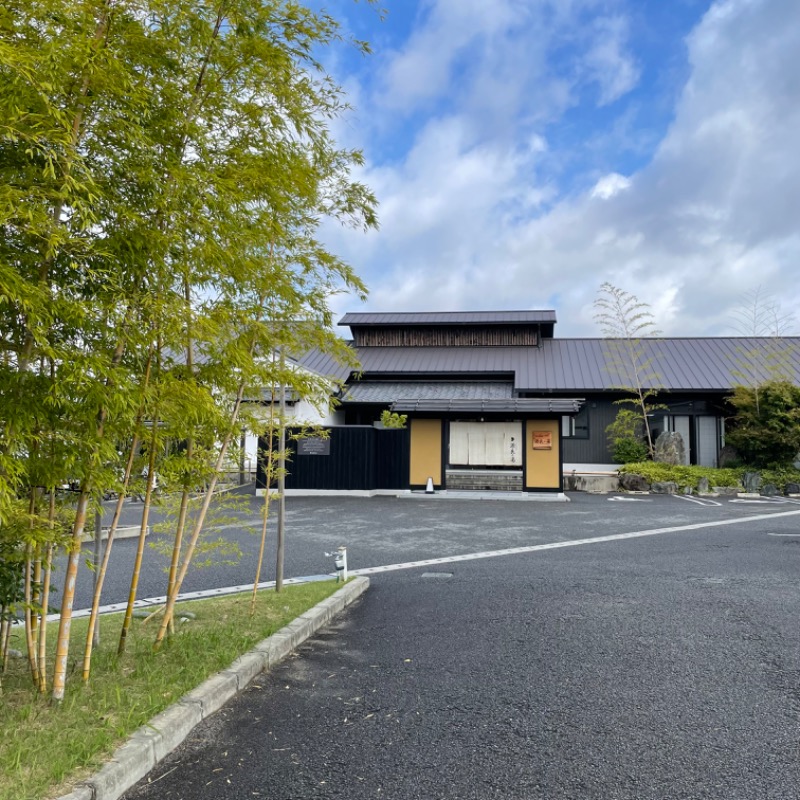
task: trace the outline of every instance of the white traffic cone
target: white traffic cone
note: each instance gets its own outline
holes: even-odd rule
[[[434,494],[435,492],[432,477],[428,477],[427,480],[425,492],[427,494]]]

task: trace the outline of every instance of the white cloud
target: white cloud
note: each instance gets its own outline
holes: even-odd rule
[[[631,183],[630,179],[618,173],[612,173],[599,179],[591,191],[591,197],[603,199],[608,199],[630,187]]]
[[[687,39],[690,75],[674,110],[674,119],[650,164],[628,177],[615,173],[598,176],[582,195],[559,198],[559,188],[543,178],[543,162],[570,158],[543,130],[522,113],[533,74],[547,74],[547,41],[531,46],[533,70],[515,76],[510,66],[502,73],[506,87],[490,77],[472,81],[448,113],[428,120],[419,131],[413,148],[399,163],[365,170],[365,177],[381,199],[382,233],[366,240],[340,239],[341,246],[372,288],[370,307],[377,310],[525,308],[557,306],[560,335],[598,335],[590,308],[599,284],[609,280],[652,304],[661,329],[674,335],[732,334],[732,312],[745,292],[759,285],[775,292],[789,309],[800,304],[800,232],[796,218],[800,202],[800,86],[800,5],[794,0],[718,0]],[[446,31],[439,17],[455,0],[430,5],[430,24],[397,57],[391,78],[408,109],[450,89],[457,59],[481,37],[481,7],[495,4],[469,3],[456,31]],[[610,102],[632,86],[638,71],[634,60],[624,54],[625,30],[599,27],[608,37],[589,48],[583,78],[548,74],[548,84],[531,91],[531,106],[541,99],[551,119],[574,102],[575,80],[596,80],[600,102]],[[427,64],[426,58],[438,59],[432,86],[416,88],[412,65]],[[490,46],[474,50],[477,75],[489,64],[506,64]],[[506,110],[488,122],[480,117],[495,103]],[[503,18],[491,30],[508,32],[515,23]],[[511,44],[524,49],[525,36],[518,32]],[[564,9],[558,28],[563,31],[571,18]],[[423,55],[438,44],[442,52]],[[520,62],[516,51],[507,65]]]
[[[599,86],[598,104],[602,106],[612,103],[631,90],[638,83],[640,71],[635,61],[627,51],[628,25],[626,18],[622,16],[611,16],[598,19],[594,27],[593,35],[594,41],[584,59],[588,78]]]

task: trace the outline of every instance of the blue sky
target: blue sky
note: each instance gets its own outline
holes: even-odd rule
[[[325,233],[332,247],[352,264],[371,289],[366,306],[351,297],[335,298],[335,310],[462,310],[556,308],[558,336],[598,335],[591,305],[602,282],[609,281],[650,303],[660,328],[670,335],[728,335],[743,331],[735,316],[758,289],[789,315],[800,301],[800,2],[789,0],[385,0],[383,18],[369,3],[335,0],[325,6],[356,36],[370,42],[374,53],[364,58],[343,47],[323,55],[327,68],[345,88],[355,110],[334,125],[340,143],[363,150],[367,161],[360,177],[375,191],[380,202],[381,231],[364,235],[329,227]]]

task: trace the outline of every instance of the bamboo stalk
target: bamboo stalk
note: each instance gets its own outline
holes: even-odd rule
[[[144,398],[138,412],[134,428],[134,434],[127,460],[122,483],[110,526],[101,564],[98,571],[94,590],[85,646],[82,674],[83,683],[90,679],[92,653],[94,642],[94,630],[98,623],[100,601],[111,553],[123,507],[129,485],[136,453],[139,442],[138,429],[143,417]],[[153,350],[152,345],[149,351],[142,386],[145,393],[149,385],[152,363]]]
[[[7,668],[8,654],[8,640],[10,635],[11,621],[5,618],[8,611],[8,607],[4,605],[0,607],[0,672],[5,672]]]
[[[33,561],[34,549],[33,544],[29,542],[25,549],[24,592],[25,609],[24,614],[26,651],[33,684],[38,685],[38,662],[33,631],[32,591],[33,573]],[[31,488],[29,505],[28,509],[31,529],[35,526],[36,500],[36,488]]]
[[[264,504],[261,537],[253,588],[250,607],[250,615],[254,616],[258,586],[260,579],[265,549],[270,502],[270,486],[273,469],[274,448],[273,443],[274,413],[274,400],[275,384],[271,388],[270,415],[268,429],[269,443],[267,453],[267,459],[265,467],[265,500]]]
[[[44,624],[41,618],[40,598],[42,575],[41,544],[37,542],[34,548],[33,573],[32,599],[31,638],[33,639],[36,656],[36,671],[35,684],[38,688],[41,682],[42,661],[39,657],[38,647],[38,643],[40,624]]]
[[[39,690],[42,694],[46,692],[47,684],[47,675],[46,652],[47,630],[46,620],[48,608],[52,571],[52,557],[54,546],[50,541],[45,548],[45,562],[43,574],[43,584],[38,642],[39,662]],[[51,527],[54,522],[55,500],[54,494],[51,492]]]
[[[69,545],[69,555],[66,568],[55,657],[52,696],[56,704],[63,700],[65,687],[74,595],[80,559],[81,541],[84,532],[89,499],[88,488],[84,485],[79,497]]]
[[[154,643],[154,649],[158,649],[163,641],[170,624],[178,594],[189,567],[200,534],[218,481],[218,477],[223,466],[226,453],[231,441],[238,417],[245,388],[245,383],[241,382],[239,386],[230,421],[228,432],[224,438],[215,463],[214,473],[207,490],[197,519],[194,524],[185,555],[171,592],[168,596],[163,619]]]
[[[69,556],[66,567],[54,667],[52,699],[57,703],[63,700],[66,680],[67,660],[69,650],[72,610],[80,558],[81,543],[85,527],[90,491],[92,487],[92,478],[91,473],[82,483],[68,548]],[[108,408],[104,406],[98,411],[96,437],[100,442],[104,435],[106,421],[108,414]],[[120,337],[110,364],[114,367],[120,363],[125,350],[125,339]],[[132,310],[129,305],[126,315],[126,327],[129,322]]]
[[[285,523],[285,450],[286,446],[285,401],[285,382],[283,374],[285,367],[285,359],[283,346],[281,346],[280,355],[281,386],[279,431],[278,474],[278,511],[276,541],[276,572],[275,589],[276,593],[281,592],[283,587],[284,569]]]
[[[122,655],[125,650],[127,636],[129,631],[136,599],[147,532],[147,528],[155,478],[155,467],[157,443],[158,414],[156,413],[153,418],[145,496],[133,572],[130,585],[128,601],[119,639],[118,650],[118,655]]]

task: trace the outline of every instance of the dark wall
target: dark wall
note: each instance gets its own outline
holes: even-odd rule
[[[585,404],[588,414],[588,438],[574,438],[564,437],[563,442],[563,463],[612,463],[612,458],[608,446],[607,437],[605,431],[606,427],[613,422],[620,407],[607,398],[586,398]]]
[[[630,405],[612,402],[623,394],[601,396],[585,396],[585,407],[588,413],[589,438],[563,438],[563,462],[568,463],[613,463],[606,432],[607,426],[613,422],[620,408],[631,408]],[[711,414],[725,417],[723,393],[696,395],[663,393],[649,401],[652,404],[663,404],[667,409],[657,411],[656,415],[665,413],[692,416]]]
[[[405,489],[409,488],[409,429],[377,429],[371,426],[339,426],[326,428],[328,435],[328,455],[298,455],[298,441],[288,441],[286,489],[323,489],[346,490]],[[265,488],[265,479],[262,459],[260,454],[257,472],[257,488]],[[259,451],[263,450],[264,442],[259,440]]]

